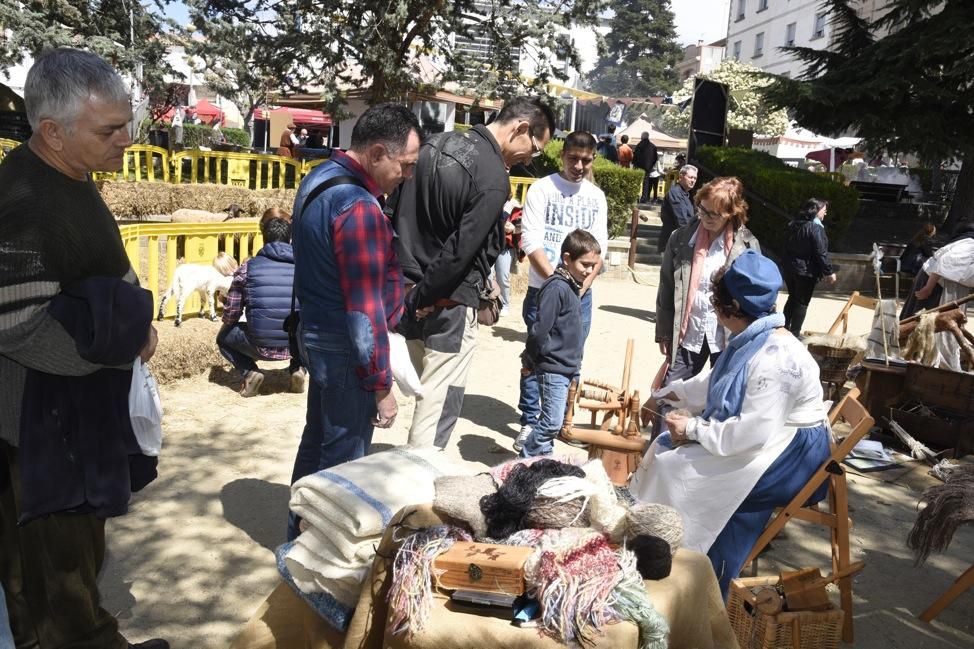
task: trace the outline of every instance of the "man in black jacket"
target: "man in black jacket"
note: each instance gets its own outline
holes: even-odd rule
[[[496,120],[486,126],[479,125],[463,133],[455,132],[435,135],[423,144],[414,178],[404,183],[398,193],[391,198],[386,210],[393,213],[398,239],[398,252],[406,282],[405,312],[399,328],[407,339],[414,364],[423,384],[423,396],[418,398],[409,435],[409,445],[446,447],[459,415],[476,340],[479,297],[503,243],[503,207],[510,193],[509,168],[539,155],[555,129],[553,111],[538,100],[516,98],[505,103]]]
[[[642,187],[640,202],[645,203],[649,200],[650,188],[650,182],[658,182],[658,178],[653,178],[649,175],[655,168],[659,157],[656,145],[651,142],[649,138],[649,132],[642,132],[641,138],[634,151],[633,168],[644,170],[645,174]]]

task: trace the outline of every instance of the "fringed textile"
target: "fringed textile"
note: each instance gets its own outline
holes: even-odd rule
[[[621,619],[631,621],[639,628],[640,649],[667,649],[669,629],[665,617],[656,610],[649,599],[642,577],[637,569],[637,558],[632,552],[620,549],[618,553],[619,563],[623,578],[613,591],[613,600],[611,604]]]
[[[391,612],[390,625],[393,634],[406,633],[410,635],[423,629],[430,616],[432,599],[433,561],[437,556],[450,549],[456,541],[472,541],[470,534],[460,528],[446,525],[440,525],[415,532],[404,540],[398,551],[393,566],[393,576],[388,595]]]

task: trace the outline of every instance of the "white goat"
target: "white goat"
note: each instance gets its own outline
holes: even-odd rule
[[[203,317],[204,301],[208,306],[211,320],[216,320],[215,303],[215,293],[227,294],[232,281],[232,277],[238,266],[237,262],[225,252],[220,252],[210,266],[199,264],[179,264],[175,270],[171,284],[160,300],[158,315],[158,320],[163,320],[165,305],[174,296],[177,300],[175,326],[181,326],[183,308],[187,299],[194,291],[198,293],[201,299],[200,317]]]

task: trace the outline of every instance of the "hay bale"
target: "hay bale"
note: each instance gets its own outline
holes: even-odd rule
[[[170,213],[172,210],[174,186],[164,183],[146,182],[100,181],[96,184],[103,199],[113,214],[119,218],[143,218],[153,215]]]
[[[205,318],[188,317],[177,329],[171,319],[155,323],[159,336],[157,351],[150,362],[150,367],[158,383],[167,384],[180,379],[192,377],[206,372],[215,366],[228,366],[227,361],[220,355],[216,343],[216,337],[221,325],[220,321],[212,322]]]
[[[246,188],[209,184],[183,184],[174,186],[172,208],[170,212],[182,209],[202,210],[217,213],[222,212],[226,217],[226,210],[228,206],[235,203],[241,206],[250,214],[255,215],[248,207],[255,192]]]

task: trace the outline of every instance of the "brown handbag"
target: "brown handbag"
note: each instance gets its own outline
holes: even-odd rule
[[[489,278],[480,293],[477,318],[479,324],[487,326],[493,326],[499,320],[501,307],[500,290],[493,278]]]

